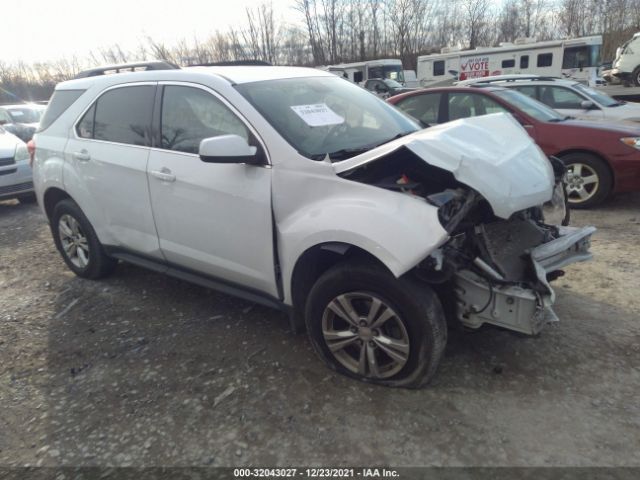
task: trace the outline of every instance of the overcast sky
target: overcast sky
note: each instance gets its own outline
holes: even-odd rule
[[[252,0],[43,0],[0,0],[3,40],[0,44],[0,60],[12,63],[21,60],[26,62],[51,61],[76,55],[81,59],[86,58],[91,50],[118,44],[125,50],[134,50],[147,36],[170,45],[183,38],[190,40],[194,38],[205,39],[217,29],[224,30],[231,25],[239,26],[246,19],[245,8],[257,6],[261,1]],[[278,18],[293,23],[299,19],[299,15],[291,7],[293,0],[272,0]]]

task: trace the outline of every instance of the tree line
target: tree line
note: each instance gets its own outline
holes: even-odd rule
[[[215,31],[208,38],[179,41],[171,46],[148,37],[134,50],[126,50],[117,44],[94,51],[85,59],[69,58],[43,63],[28,64],[21,62],[11,64],[0,61],[0,103],[47,99],[57,82],[71,78],[82,69],[98,65],[148,59],[160,59],[183,65],[257,59],[280,65],[317,66],[379,58],[401,58],[406,69],[415,69],[417,56],[437,52],[444,46],[467,48],[498,45],[522,37],[531,37],[542,40],[600,34],[604,36],[602,60],[613,60],[615,49],[640,28],[640,0],[466,0],[291,0],[290,11],[275,11],[271,3],[263,3],[246,9],[246,20],[242,26],[231,26],[223,31]]]

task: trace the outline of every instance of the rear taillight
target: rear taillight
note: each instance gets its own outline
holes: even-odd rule
[[[27,148],[29,155],[29,164],[32,168],[34,162],[35,156],[36,146],[34,140],[32,139],[27,142]]]

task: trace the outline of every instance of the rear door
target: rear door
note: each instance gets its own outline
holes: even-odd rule
[[[154,216],[162,251],[169,262],[214,277],[277,296],[274,263],[271,200],[271,169],[269,165],[204,163],[197,154],[201,139],[227,134],[238,134],[260,149],[264,149],[254,132],[234,108],[213,91],[203,86],[183,83],[166,83],[160,85],[159,112],[154,121],[159,131],[156,148],[152,148],[148,168],[148,175]]]
[[[127,249],[153,257],[161,257],[157,235],[153,221],[146,172],[150,149],[150,131],[156,87],[156,83],[138,83],[119,86],[107,90],[86,110],[74,127],[65,151],[65,158],[71,167],[65,171],[64,185],[72,197],[76,200],[95,228],[102,243]]]

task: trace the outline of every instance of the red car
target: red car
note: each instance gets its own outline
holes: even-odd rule
[[[568,170],[567,178],[569,202],[573,208],[586,208],[600,203],[612,193],[640,190],[640,127],[630,124],[595,122],[572,119],[517,91],[493,86],[480,87],[453,87],[424,89],[392,97],[388,101],[428,126],[468,117],[500,112],[510,113],[524,126],[546,155],[558,157],[564,161]]]

